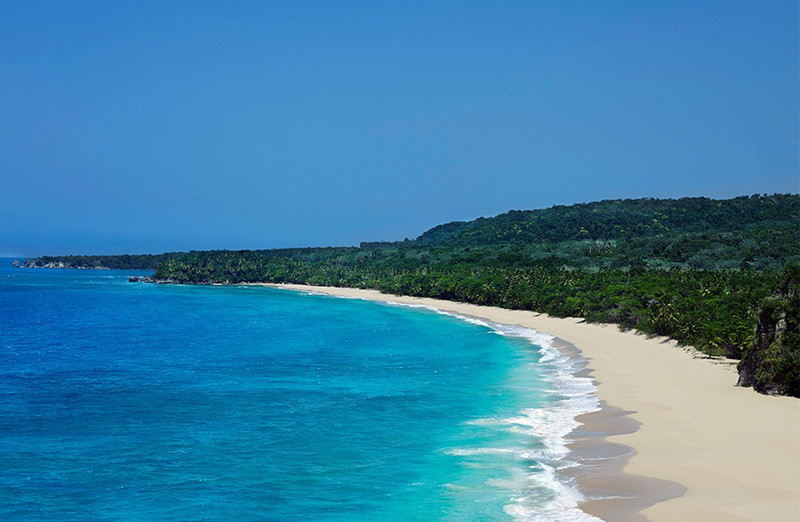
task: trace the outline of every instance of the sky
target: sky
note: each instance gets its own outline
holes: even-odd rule
[[[356,245],[361,241],[411,239],[436,224],[523,209],[618,198],[704,196],[720,199],[753,193],[799,192],[798,1],[677,1],[461,1],[177,2],[121,1],[9,2],[0,3],[0,255],[155,253],[166,251]]]

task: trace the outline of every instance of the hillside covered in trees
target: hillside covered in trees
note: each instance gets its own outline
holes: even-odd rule
[[[798,241],[798,224],[800,220],[800,195],[756,196],[714,201],[707,198],[612,200],[526,211],[512,211],[495,217],[443,224],[426,231],[414,241],[398,243],[362,243],[362,247],[444,247],[460,251],[504,252],[504,258],[516,257],[520,263],[549,264],[578,267],[615,268],[638,266],[665,268],[780,270],[787,262],[800,260]]]
[[[389,293],[440,298],[511,308],[532,310],[558,316],[578,316],[590,321],[611,322],[649,334],[666,335],[710,354],[739,358],[754,346],[756,324],[765,302],[782,285],[798,285],[796,278],[787,283],[787,273],[800,264],[800,195],[759,195],[722,200],[704,198],[615,200],[526,211],[513,211],[494,217],[440,225],[409,241],[362,243],[360,247],[307,248],[239,251],[198,251],[153,258],[156,280],[180,283],[209,283],[284,282],[380,289]],[[771,351],[768,361],[782,360],[779,373],[799,372],[800,351],[790,334]],[[758,389],[796,394],[795,388],[754,381]],[[776,379],[776,371],[751,372],[763,379]],[[147,266],[114,266],[105,258],[104,267],[151,268]],[[67,265],[78,258],[68,257],[52,258]],[[785,307],[790,316],[797,308]]]

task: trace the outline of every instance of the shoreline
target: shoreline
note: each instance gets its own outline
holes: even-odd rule
[[[623,470],[629,458],[637,452],[631,445],[608,441],[609,437],[635,433],[642,424],[630,416],[632,412],[608,404],[598,395],[600,405],[598,410],[574,417],[579,426],[567,437],[570,442],[566,445],[571,451],[570,458],[581,466],[566,469],[566,475],[574,478],[585,500],[578,503],[579,508],[589,514],[604,520],[638,521],[647,519],[638,513],[651,505],[684,495],[686,488],[679,483],[627,473]],[[584,367],[575,375],[590,378],[597,385],[588,361],[578,347],[556,337],[554,345],[569,357],[578,359]]]
[[[571,351],[586,362],[585,371],[595,382],[602,409],[577,418],[583,424],[570,435],[570,446],[577,460],[599,453],[604,456],[590,466],[591,471],[577,473],[574,477],[587,500],[580,503],[581,510],[607,520],[700,521],[782,520],[793,521],[800,519],[800,401],[790,397],[763,396],[748,388],[736,387],[736,371],[728,361],[713,359],[668,339],[620,331],[615,325],[593,324],[574,318],[557,318],[529,311],[513,310],[434,299],[383,294],[376,290],[289,284],[259,283],[255,285],[377,301],[424,305],[501,324],[520,325],[555,337],[561,350]]]

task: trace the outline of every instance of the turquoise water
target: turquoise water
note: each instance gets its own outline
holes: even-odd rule
[[[0,262],[0,519],[218,520],[223,519],[311,520],[569,520],[585,518],[574,507],[579,494],[554,471],[569,464],[563,438],[575,425],[573,415],[597,406],[590,382],[570,376],[570,361],[548,346],[548,338],[532,331],[468,321],[434,311],[260,287],[209,287],[127,283],[127,275],[145,272],[13,269],[8,259]]]

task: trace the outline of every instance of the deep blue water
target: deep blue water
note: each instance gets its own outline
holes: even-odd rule
[[[571,417],[595,401],[583,382],[570,377],[564,362],[536,333],[467,321],[433,311],[259,287],[211,287],[127,283],[127,275],[146,272],[13,269],[9,260],[0,260],[0,519],[221,520],[479,520],[576,518],[574,489],[552,474],[564,461],[563,435],[575,425]]]

